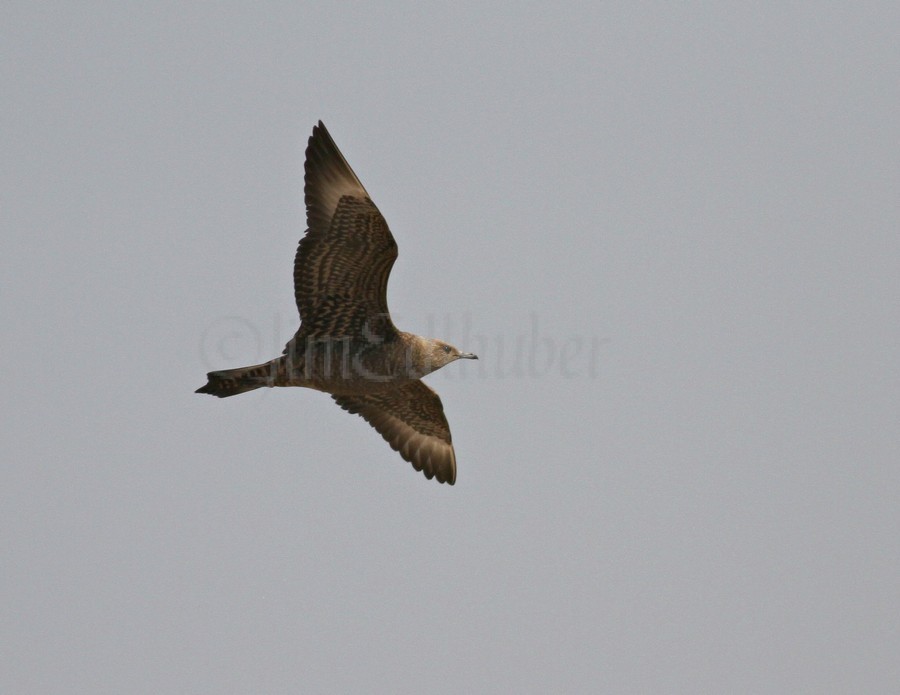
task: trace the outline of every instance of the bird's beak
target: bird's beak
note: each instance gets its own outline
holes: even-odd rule
[[[459,358],[462,359],[478,359],[477,355],[473,353],[459,353]]]

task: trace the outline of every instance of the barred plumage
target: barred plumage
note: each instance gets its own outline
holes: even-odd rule
[[[392,323],[387,304],[387,281],[398,252],[388,225],[321,122],[313,130],[306,152],[304,188],[308,229],[297,248],[294,271],[295,297],[302,324],[279,358],[258,366],[210,372],[207,384],[196,391],[224,398],[258,388],[274,386],[301,386],[328,392],[341,407],[366,419],[402,457],[427,476],[452,485],[456,478],[456,461],[449,428],[439,396],[419,378],[459,358],[477,358],[441,341],[399,331]]]

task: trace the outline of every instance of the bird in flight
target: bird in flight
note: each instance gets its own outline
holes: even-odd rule
[[[439,396],[421,381],[421,377],[459,359],[477,359],[476,355],[463,352],[445,342],[400,331],[393,324],[388,310],[386,292],[390,272],[399,252],[388,225],[320,120],[312,132],[306,151],[304,190],[308,230],[298,244],[294,265],[294,288],[301,324],[281,356],[263,364],[207,373],[208,383],[195,391],[225,398],[262,387],[299,386],[326,392],[346,411],[362,416],[402,457],[428,478],[453,485],[456,478],[456,461],[449,427]]]

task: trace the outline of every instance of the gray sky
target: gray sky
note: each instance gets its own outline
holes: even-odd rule
[[[0,691],[21,693],[552,692],[895,692],[900,678],[900,137],[900,10],[897,3],[524,3],[382,4],[46,4],[5,3],[2,26],[0,163],[2,406]],[[221,401],[194,393],[207,372],[275,357],[297,326],[290,270],[303,229],[302,154],[313,124],[321,117],[389,222],[401,250],[388,292],[397,325],[480,353],[479,363],[453,365],[426,380],[441,394],[453,432],[460,472],[454,489],[424,480],[360,419],[343,413],[324,394],[298,389],[265,390]]]

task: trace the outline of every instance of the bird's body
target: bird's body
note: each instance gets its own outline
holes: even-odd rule
[[[453,484],[456,476],[455,455],[448,426],[439,397],[419,378],[459,358],[476,358],[441,341],[399,331],[391,321],[386,298],[387,281],[398,249],[385,221],[320,121],[313,131],[306,153],[305,184],[308,230],[299,243],[294,266],[295,297],[301,317],[301,325],[281,356],[264,364],[208,373],[208,383],[196,392],[225,397],[262,387],[281,386],[306,387],[329,393],[342,408],[365,418],[401,455],[429,478]]]
[[[346,337],[300,340],[295,336],[287,346],[283,355],[264,364],[210,373],[210,382],[199,393],[210,393],[211,382],[215,380],[213,395],[223,397],[260,387],[287,386],[305,387],[336,395],[360,395],[385,391],[407,382],[415,381],[448,362],[440,362],[441,354],[435,355],[435,342],[409,333],[399,332],[385,342],[367,342]],[[450,352],[450,362],[458,358]]]

